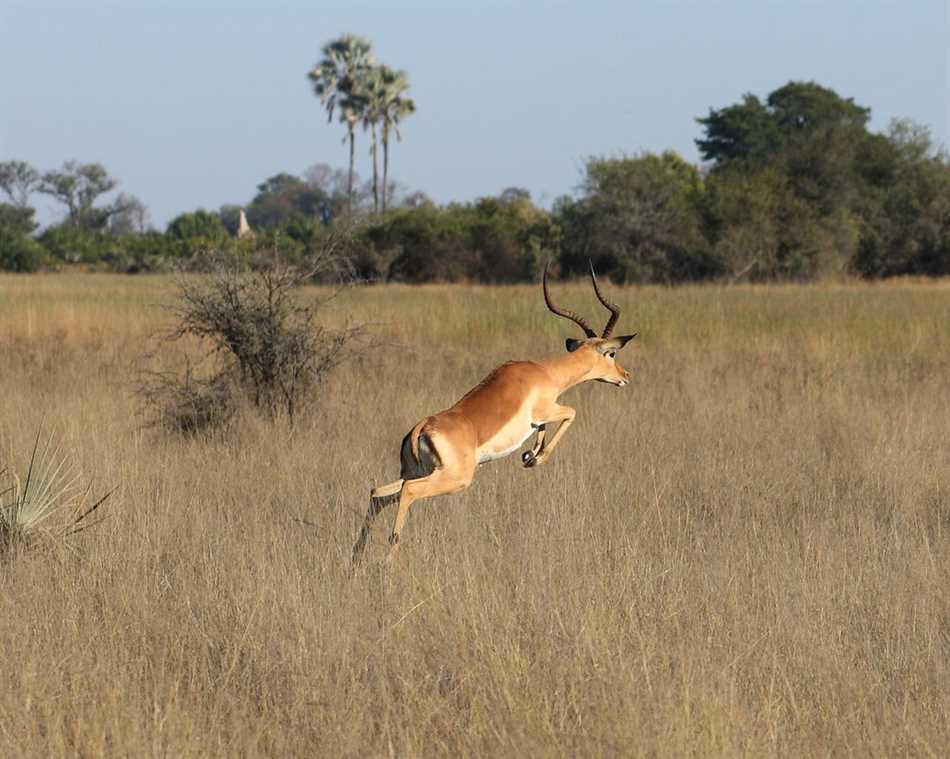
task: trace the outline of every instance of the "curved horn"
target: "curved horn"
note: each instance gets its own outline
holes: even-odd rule
[[[609,337],[619,318],[621,312],[618,306],[606,300],[603,296],[599,288],[596,278],[594,268],[591,261],[589,261],[591,279],[595,293],[599,301],[612,313],[606,325],[601,336],[603,338]]]
[[[546,304],[549,309],[557,315],[569,319],[582,328],[588,338],[597,337],[596,333],[583,318],[571,311],[559,308],[551,300],[548,288],[548,264],[546,263],[543,276],[543,291]]]

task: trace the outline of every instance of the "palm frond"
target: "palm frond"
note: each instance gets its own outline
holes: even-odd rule
[[[0,556],[16,548],[31,546],[39,536],[46,535],[65,537],[91,525],[85,519],[93,513],[113,494],[112,490],[89,507],[82,506],[90,490],[79,487],[80,473],[54,441],[54,437],[51,433],[41,446],[42,434],[38,433],[35,439],[24,481],[4,466],[0,471],[0,476],[8,479],[10,484],[0,491]],[[45,525],[52,520],[57,522],[49,530]],[[53,520],[57,515],[62,515],[60,519]]]

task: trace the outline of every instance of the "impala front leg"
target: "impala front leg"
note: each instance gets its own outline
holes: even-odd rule
[[[544,446],[540,431],[541,444],[537,453],[531,458],[524,461],[524,467],[535,467],[545,463],[574,419],[576,413],[573,408],[564,406],[557,406],[553,411],[547,423],[560,422],[558,428],[548,444]]]
[[[533,466],[536,459],[540,453],[544,446],[546,425],[543,423],[537,426],[537,432],[535,444],[530,451],[525,451],[522,455],[522,460],[525,467]]]

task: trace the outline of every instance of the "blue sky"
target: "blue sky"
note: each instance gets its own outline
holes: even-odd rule
[[[410,189],[422,189],[437,201],[470,200],[515,185],[527,187],[543,205],[576,188],[586,156],[675,149],[691,161],[699,159],[693,141],[701,133],[694,119],[752,92],[763,97],[789,80],[814,80],[872,109],[872,129],[882,130],[893,117],[909,117],[930,127],[937,142],[950,146],[950,0],[783,2],[752,1],[694,2],[559,2],[482,0],[476,3],[363,0],[345,2],[100,0],[92,2],[3,1],[0,10],[0,160],[18,158],[48,170],[69,159],[103,162],[125,191],[141,197],[159,229],[178,212],[250,201],[257,184],[278,171],[298,173],[318,161],[344,167],[343,129],[327,120],[305,77],[324,42],[345,31],[370,36],[383,63],[408,70],[419,112],[404,123],[404,140],[392,152],[391,174]],[[36,197],[42,220],[53,220],[59,212],[50,198]],[[358,171],[369,176],[368,141],[357,142]]]

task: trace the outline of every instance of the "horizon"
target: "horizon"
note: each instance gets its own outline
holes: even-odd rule
[[[317,162],[345,168],[344,129],[331,123],[305,78],[323,43],[347,31],[371,38],[380,62],[407,70],[418,111],[403,124],[403,141],[393,147],[391,176],[409,191],[423,191],[437,203],[468,202],[513,186],[528,189],[537,205],[549,207],[556,197],[574,192],[586,157],[672,150],[699,164],[697,117],[736,102],[748,91],[762,98],[789,81],[814,81],[871,110],[870,130],[882,132],[893,118],[908,118],[929,128],[937,147],[950,144],[950,4],[927,1],[909,7],[882,3],[764,5],[740,1],[712,7],[688,2],[636,8],[616,2],[594,3],[582,10],[567,4],[489,2],[473,8],[415,1],[396,9],[376,0],[316,9],[297,2],[279,2],[266,9],[211,0],[188,4],[104,0],[82,10],[59,3],[14,2],[0,12],[6,45],[0,62],[16,73],[7,86],[8,117],[0,127],[0,160],[24,159],[43,171],[58,168],[67,160],[102,163],[119,184],[115,191],[133,194],[147,206],[152,225],[160,229],[181,212],[248,204],[260,183],[281,171],[298,175]],[[357,172],[364,181],[370,174],[367,137],[361,130],[356,143]],[[52,199],[34,196],[38,219],[46,225],[62,216]]]

